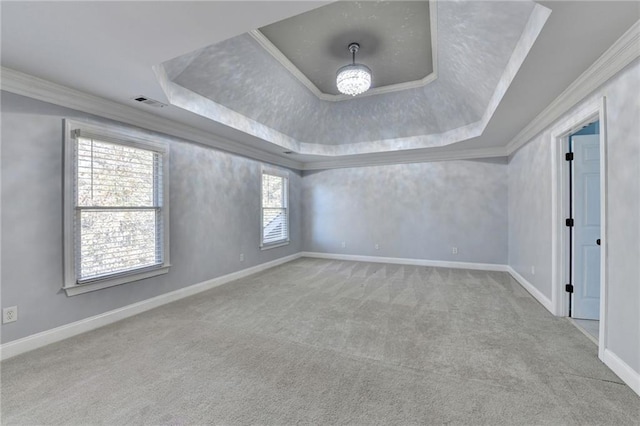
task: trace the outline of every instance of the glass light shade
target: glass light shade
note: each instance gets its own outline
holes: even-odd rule
[[[360,64],[352,64],[341,67],[337,72],[337,79],[336,79],[338,91],[342,93],[353,96],[366,92],[371,86],[371,71],[367,66]]]

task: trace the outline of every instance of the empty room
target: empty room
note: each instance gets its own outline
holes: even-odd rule
[[[7,425],[287,425],[291,424],[640,425],[640,1],[425,0],[407,1],[263,1],[1,1],[1,87],[0,422]]]

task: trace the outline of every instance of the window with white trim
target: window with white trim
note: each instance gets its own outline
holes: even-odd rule
[[[166,273],[169,265],[168,234],[168,209],[164,206],[168,197],[168,184],[167,180],[168,152],[166,145],[139,137],[133,132],[116,131],[102,126],[66,122],[65,166],[65,289],[69,296]]]
[[[261,248],[267,248],[287,244],[289,240],[288,196],[288,177],[281,173],[273,171],[262,171],[262,178],[261,203]]]

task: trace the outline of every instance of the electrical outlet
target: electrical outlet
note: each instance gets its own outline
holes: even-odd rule
[[[18,317],[18,310],[17,306],[12,306],[14,307],[8,307],[3,309],[2,313],[3,313],[2,321],[3,325],[5,323],[9,323],[17,321]]]
[[[240,255],[240,262],[244,262],[244,255],[242,252]]]
[[[531,266],[531,274],[534,275],[535,275],[535,266]]]
[[[452,254],[458,254],[458,248],[456,247],[452,247]]]
[[[344,248],[346,248],[346,242],[344,241],[341,242],[341,247]]]
[[[377,242],[374,246],[375,249],[378,250],[380,249],[378,248],[380,248],[378,243]]]

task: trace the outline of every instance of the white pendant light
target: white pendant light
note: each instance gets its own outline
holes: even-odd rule
[[[372,74],[370,69],[364,65],[355,63],[355,54],[359,49],[360,47],[358,43],[352,43],[347,47],[352,54],[352,64],[341,67],[337,72],[336,84],[339,91],[344,94],[354,96],[366,92],[371,86],[371,80]]]

